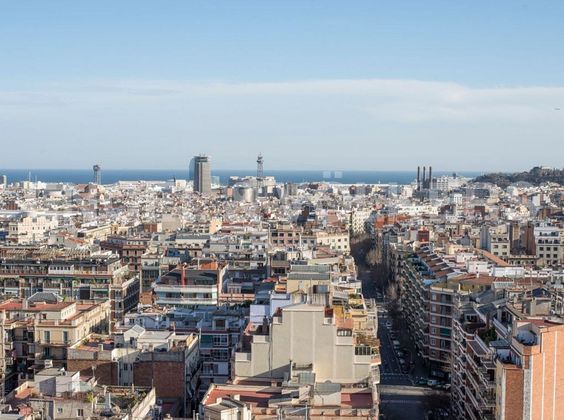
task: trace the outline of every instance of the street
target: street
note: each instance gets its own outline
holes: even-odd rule
[[[373,268],[367,266],[364,258],[369,249],[370,245],[366,244],[360,244],[353,250],[358,267],[358,276],[362,281],[362,289],[364,297],[376,299],[378,310],[378,337],[380,341],[380,351],[382,363],[380,367],[380,409],[381,417],[387,420],[422,420],[444,418],[449,405],[449,396],[447,392],[417,385],[417,379],[428,376],[428,369],[418,356],[413,343],[405,327],[399,327],[400,323],[389,316],[387,309],[386,296],[383,296],[384,288],[374,275]],[[394,339],[399,342],[394,350]],[[397,355],[400,351],[401,358]],[[391,334],[395,334],[393,339]]]
[[[400,385],[412,385],[413,383],[408,374],[402,372],[398,357],[393,347],[393,341],[390,336],[390,332],[386,326],[386,322],[392,322],[392,320],[388,318],[387,314],[382,312],[383,307],[379,305],[378,319],[379,323],[378,330],[378,336],[380,340],[380,350],[382,362],[381,369],[381,384]]]
[[[401,348],[402,358],[406,367],[402,370],[402,366],[397,352],[394,348],[393,341],[391,334],[392,329],[387,328],[387,324],[394,322],[388,316],[383,303],[378,303],[378,336],[380,340],[380,350],[382,363],[381,368],[380,394],[381,402],[380,411],[385,419],[425,420],[430,417],[425,415],[431,410],[443,407],[448,408],[448,394],[443,391],[434,390],[425,386],[416,386],[413,374],[422,370],[422,362],[418,360],[413,349]],[[408,332],[402,331],[396,334],[405,334]]]

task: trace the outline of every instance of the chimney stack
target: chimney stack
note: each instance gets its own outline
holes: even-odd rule
[[[186,265],[184,262],[181,267],[181,286],[185,287],[185,269]]]
[[[426,166],[423,166],[422,183],[423,188],[425,189],[426,187]]]
[[[432,166],[430,166],[429,169],[429,174],[428,185],[428,189],[431,189],[432,187]]]
[[[418,166],[417,169],[417,191],[420,191],[420,166]]]

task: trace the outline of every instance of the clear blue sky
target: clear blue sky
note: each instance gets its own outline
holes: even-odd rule
[[[278,169],[408,169],[420,163],[447,170],[521,170],[536,164],[563,165],[564,153],[564,1],[344,1],[266,0],[258,1],[1,1],[0,5],[0,168],[88,168],[94,160],[113,168],[160,168],[185,166],[193,153],[210,153],[216,168],[250,168],[259,150],[265,155],[266,165]]]

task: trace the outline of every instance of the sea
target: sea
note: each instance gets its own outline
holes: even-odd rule
[[[326,182],[346,184],[408,184],[416,180],[416,171],[364,171],[354,170],[332,171],[300,170],[264,170],[264,176],[273,176],[279,182],[288,183]],[[9,183],[26,180],[49,182],[75,183],[74,184],[93,182],[93,171],[80,169],[38,169],[34,170],[20,169],[0,169],[0,175],[6,175]],[[171,169],[156,170],[128,169],[102,169],[101,178],[103,184],[112,184],[118,181],[163,181],[177,179],[188,179],[188,169],[175,170]],[[212,170],[212,177],[218,177],[220,183],[226,185],[230,176],[251,176],[256,175],[256,170]],[[473,178],[479,176],[481,172],[461,172],[456,175]],[[452,172],[434,171],[432,176],[452,175]]]

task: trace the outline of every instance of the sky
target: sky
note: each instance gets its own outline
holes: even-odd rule
[[[195,1],[18,0],[0,2],[0,169],[90,168],[94,162],[111,169],[175,169],[186,167],[193,154],[210,154],[213,167],[220,169],[253,169],[258,152],[263,153],[266,169],[403,170],[430,164],[437,170],[508,171],[524,170],[536,165],[564,166],[564,1],[500,1],[256,0]]]

